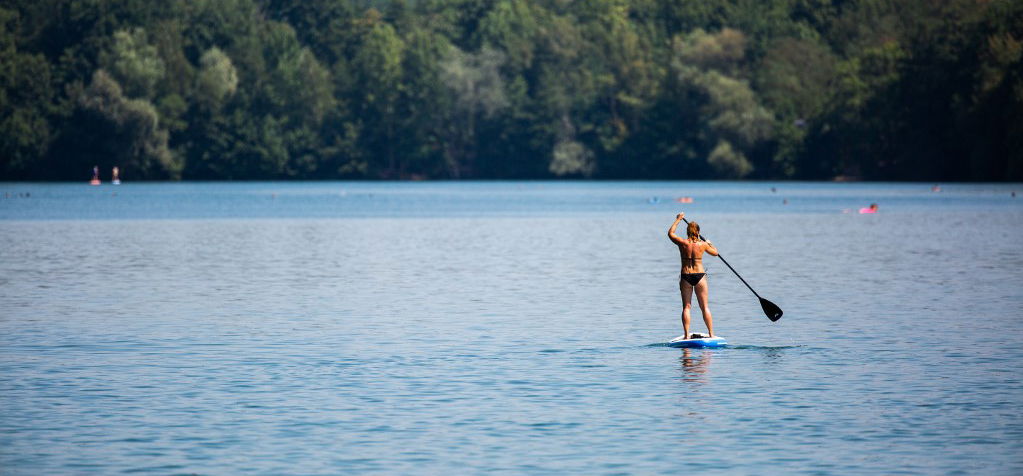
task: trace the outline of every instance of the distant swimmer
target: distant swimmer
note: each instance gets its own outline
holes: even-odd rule
[[[861,208],[859,211],[860,214],[869,214],[876,213],[878,209],[878,205],[876,203],[872,203],[868,208]]]
[[[934,192],[941,192],[941,187],[938,185],[936,184],[931,187],[931,191]]]
[[[119,168],[115,165],[112,170],[112,184],[117,185],[119,185],[121,182],[119,178]]]
[[[682,203],[693,203],[693,198],[688,196],[684,196],[686,197],[680,197],[676,199],[677,202]]]
[[[683,239],[675,233],[678,226],[684,217],[684,213],[679,213],[670,228],[668,234],[671,241],[676,244],[679,250],[681,259],[681,270],[679,283],[681,296],[683,301],[682,321],[685,340],[691,336],[689,330],[693,290],[695,290],[698,301],[709,336],[714,337],[711,313],[709,309],[708,298],[708,286],[705,269],[702,264],[702,256],[705,251],[713,256],[718,256],[718,252],[714,245],[701,239],[699,225],[694,221],[688,224],[686,232],[687,237]]]
[[[99,178],[99,170],[98,166],[94,166],[93,169],[93,175],[91,180],[90,181],[90,185],[100,185],[101,182]]]

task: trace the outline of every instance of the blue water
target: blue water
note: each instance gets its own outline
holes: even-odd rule
[[[303,182],[207,184],[0,184],[0,474],[333,474],[372,473],[644,474],[685,470],[724,474],[1021,474],[1023,470],[1023,200],[1023,184],[944,185],[937,194],[927,184],[660,182],[560,182],[398,183]],[[716,331],[732,344],[726,349],[673,349],[662,345],[679,334],[678,255],[664,234],[678,210],[684,210],[759,293],[786,310],[780,322],[768,322],[752,294],[718,260],[706,259]],[[873,201],[881,206],[875,216],[855,213]],[[693,330],[704,331],[696,310]]]

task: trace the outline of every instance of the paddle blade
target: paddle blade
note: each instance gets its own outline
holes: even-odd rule
[[[760,298],[760,303],[765,313],[769,319],[773,322],[778,320],[783,316],[783,312],[778,306],[771,302],[763,298]]]

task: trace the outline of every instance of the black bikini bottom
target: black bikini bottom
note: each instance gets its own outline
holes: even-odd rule
[[[695,287],[704,277],[706,273],[681,273],[681,278],[690,284],[690,285]]]

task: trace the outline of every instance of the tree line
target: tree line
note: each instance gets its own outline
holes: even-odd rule
[[[105,171],[117,165],[126,180],[583,178],[648,179],[750,178],[754,179],[1023,180],[1023,1],[1007,0],[215,0],[0,0],[0,168],[4,180],[83,180],[95,164]]]

